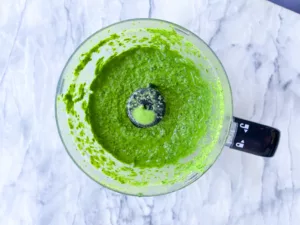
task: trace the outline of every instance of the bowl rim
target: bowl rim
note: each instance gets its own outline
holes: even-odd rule
[[[199,40],[208,48],[220,65],[221,68],[228,85],[230,97],[230,105],[231,117],[227,119],[230,120],[228,124],[232,125],[233,111],[233,104],[232,91],[228,76],[224,67],[219,58],[216,54],[206,42],[193,32],[175,23],[165,20],[153,18],[133,18],[135,19],[122,20],[104,27],[103,27],[90,35],[80,44],[76,48],[69,57],[63,68],[58,80],[57,84],[55,97],[54,101],[55,105],[55,114],[56,126],[58,130],[59,136],[67,153],[78,168],[92,180],[98,184],[108,189],[116,192],[121,194],[125,194],[130,196],[145,197],[150,197],[164,195],[172,193],[180,190],[190,185],[196,181],[206,173],[213,165],[219,157],[225,146],[226,140],[229,134],[230,126],[227,128],[225,136],[226,137],[221,149],[217,154],[212,162],[206,169],[202,174],[197,173],[193,176],[180,187],[170,191],[162,191],[161,193],[153,194],[142,194],[142,195],[138,193],[134,194],[130,192],[122,191],[109,186],[103,183],[96,179],[84,170],[74,158],[68,149],[62,136],[60,127],[58,121],[57,101],[58,99],[60,89],[62,86],[63,75],[64,75],[66,69],[73,57],[82,46],[92,38],[99,33],[109,28],[119,24],[131,22],[148,21],[153,21],[165,23],[174,27],[179,28],[185,32],[195,37]]]

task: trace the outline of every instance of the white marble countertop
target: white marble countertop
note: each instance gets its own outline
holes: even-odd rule
[[[300,225],[300,30],[300,15],[288,11],[263,0],[67,0],[1,0],[0,5],[0,182],[0,224],[11,225],[63,225],[67,224],[82,225],[124,225],[168,225],[173,224],[198,225],[247,225]],[[186,27],[196,33],[212,47],[220,58],[230,78],[234,99],[235,115],[244,118],[274,126],[281,130],[281,141],[275,158],[265,159],[225,148],[215,165],[199,180],[185,189],[165,196],[144,198],[131,197],[112,192],[98,185],[82,173],[74,164],[65,151],[56,128],[54,112],[54,100],[56,85],[64,64],[75,48],[88,36],[102,27],[118,21],[136,17],[149,17],[165,19]]]

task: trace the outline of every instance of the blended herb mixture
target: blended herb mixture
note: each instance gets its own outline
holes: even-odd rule
[[[101,69],[97,70],[96,76],[90,88],[92,92],[89,98],[88,109],[89,120],[96,138],[99,143],[119,160],[129,164],[134,163],[135,166],[142,167],[161,167],[167,164],[176,163],[179,159],[188,155],[195,151],[199,140],[206,134],[206,125],[202,123],[208,120],[211,109],[212,101],[211,91],[205,81],[201,79],[199,71],[192,61],[184,58],[176,52],[166,49],[162,50],[154,47],[137,47],[121,54],[111,59],[103,65]],[[157,88],[164,98],[166,103],[166,111],[162,121],[152,127],[144,128],[139,128],[133,125],[126,112],[126,103],[132,93],[139,88],[147,87],[149,83],[155,84]]]
[[[195,58],[201,58],[199,50],[189,42],[184,42],[182,37],[173,30],[145,29],[151,36],[138,39],[134,34],[129,38],[122,37],[123,34],[113,34],[95,45],[82,55],[80,63],[76,67],[73,74],[73,80],[69,85],[67,91],[62,96],[66,111],[69,116],[69,127],[78,149],[91,164],[108,176],[123,183],[138,185],[146,185],[151,179],[156,177],[158,182],[173,183],[184,178],[194,171],[202,172],[209,166],[206,161],[210,153],[216,145],[222,125],[224,104],[222,90],[219,80],[203,79],[209,75],[210,66],[196,65],[194,60],[182,55],[180,51],[187,52]],[[141,105],[132,110],[132,117],[142,125],[153,123],[153,126],[143,127],[136,126],[129,117],[127,109],[129,99],[137,91],[148,87],[152,85],[164,100],[163,116],[159,117],[159,122],[155,123],[157,116],[154,112]],[[174,165],[173,171],[165,171],[161,173],[159,169],[168,165]],[[181,164],[181,160],[192,155],[193,160]],[[92,76],[88,83],[82,81],[85,76]],[[178,49],[172,49],[173,45],[183,46]],[[84,70],[89,67],[93,68],[93,74],[88,70]],[[105,56],[104,51],[110,52],[110,56]],[[121,166],[116,166],[116,161],[121,162]],[[80,109],[85,116],[81,116]],[[200,147],[200,152],[195,153]],[[156,173],[155,177],[151,173]],[[159,178],[159,173],[163,178]]]

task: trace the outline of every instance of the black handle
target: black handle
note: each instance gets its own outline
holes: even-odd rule
[[[235,136],[234,136],[230,146],[231,148],[256,155],[266,157],[272,157],[275,153],[279,142],[280,136],[280,131],[274,128],[263,125],[238,118],[234,117],[235,129]]]

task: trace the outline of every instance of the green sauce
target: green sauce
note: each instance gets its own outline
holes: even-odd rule
[[[204,58],[199,50],[191,43],[187,41],[173,29],[168,30],[152,29],[144,29],[150,36],[140,38],[122,33],[114,34],[94,44],[88,51],[81,55],[81,59],[69,78],[67,91],[58,98],[63,101],[68,118],[69,129],[77,148],[81,153],[86,162],[109,177],[119,182],[139,186],[144,186],[150,184],[172,184],[184,180],[193,172],[203,173],[211,164],[210,153],[216,146],[222,126],[224,108],[222,88],[219,80],[206,79],[211,68],[209,65],[196,64],[189,58],[193,58],[197,61]],[[166,105],[164,116],[158,124],[145,128],[137,128],[129,119],[126,110],[126,104],[132,93],[141,88],[147,87],[152,83],[163,97]],[[140,108],[133,110],[133,118],[141,124],[151,124],[155,118],[153,112]],[[186,53],[191,57],[183,56],[179,51]],[[179,46],[176,51],[172,48],[175,45]],[[93,68],[95,73],[91,73],[89,68]],[[84,80],[90,76],[91,80]],[[111,52],[105,55],[104,51]],[[164,168],[173,168],[169,170]],[[104,184],[109,186],[108,182]]]
[[[132,164],[138,167],[161,167],[167,164],[174,164],[180,159],[191,154],[196,150],[198,141],[206,134],[206,128],[205,121],[208,120],[212,105],[212,100],[211,92],[208,85],[201,77],[198,69],[193,62],[188,59],[182,57],[178,52],[167,49],[160,49],[153,47],[137,47],[112,58],[103,65],[101,69],[96,69],[97,72],[96,77],[91,86],[92,93],[89,98],[88,110],[89,112],[89,119],[93,132],[97,140],[102,146],[119,160],[125,163]],[[152,127],[146,128],[138,128],[131,123],[126,113],[126,103],[131,94],[139,88],[145,87],[150,83],[155,84],[164,98],[166,103],[166,112],[164,117],[160,123]],[[150,114],[142,118],[147,123],[151,118]],[[137,114],[141,114],[140,110]]]

